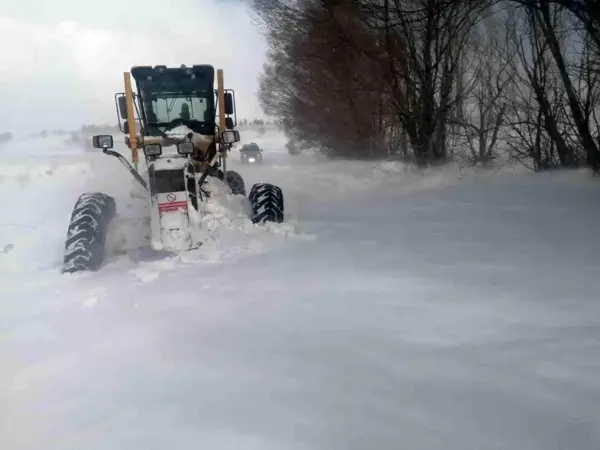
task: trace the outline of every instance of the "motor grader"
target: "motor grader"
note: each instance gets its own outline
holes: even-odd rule
[[[119,128],[125,135],[124,141],[131,153],[130,161],[114,149],[113,135],[95,135],[92,139],[93,147],[119,160],[148,193],[150,207],[151,247],[155,250],[178,252],[199,247],[202,243],[193,231],[202,203],[211,195],[206,177],[217,177],[228,185],[233,194],[247,196],[244,181],[238,172],[226,170],[227,154],[233,144],[240,141],[239,131],[235,129],[237,122],[234,90],[224,88],[223,70],[216,70],[212,65],[203,64],[188,67],[136,66],[124,74],[124,92],[115,94]],[[64,257],[63,273],[99,269],[104,262],[107,237],[110,224],[117,214],[116,199],[100,191],[81,194],[74,206],[67,232]],[[284,219],[283,195],[280,188],[268,183],[253,184],[248,197],[251,207],[250,219],[257,224],[269,221],[281,223]],[[145,170],[139,171],[140,151],[143,155]]]

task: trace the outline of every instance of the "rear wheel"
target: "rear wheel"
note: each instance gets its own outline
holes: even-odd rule
[[[116,203],[114,198],[102,193],[85,193],[79,197],[73,209],[67,233],[63,267],[63,272],[74,272],[86,270],[98,270],[104,261],[107,232],[109,223],[116,216]]]
[[[246,194],[245,184],[243,178],[238,172],[234,171],[227,171],[225,174],[225,181],[231,189],[233,194],[237,195],[241,195],[245,196]]]
[[[272,222],[280,223],[284,221],[284,200],[282,190],[277,186],[267,183],[260,183],[253,185],[249,197],[252,208],[252,216],[251,218],[253,223]]]

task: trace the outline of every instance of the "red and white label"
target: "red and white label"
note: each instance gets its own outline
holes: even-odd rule
[[[167,212],[176,211],[180,209],[187,210],[188,205],[185,191],[180,192],[164,193],[158,194],[158,204],[160,212]]]
[[[170,203],[165,203],[159,204],[159,211],[162,212],[174,211],[180,209],[188,210],[187,209],[187,202],[174,202]]]

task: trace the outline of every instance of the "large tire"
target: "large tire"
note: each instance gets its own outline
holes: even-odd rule
[[[280,223],[284,221],[284,200],[282,190],[278,187],[274,185],[266,183],[256,183],[252,188],[249,197],[252,209],[252,215],[251,219],[253,223],[272,222]]]
[[[244,181],[242,177],[238,172],[234,171],[227,171],[225,174],[225,181],[231,189],[233,194],[246,196],[246,190]]]
[[[116,203],[114,198],[102,193],[83,193],[78,199],[73,209],[67,233],[63,267],[63,273],[68,273],[87,270],[98,270],[104,262],[108,223],[116,216]]]

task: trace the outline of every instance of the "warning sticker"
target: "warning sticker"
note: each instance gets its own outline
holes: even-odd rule
[[[175,210],[182,209],[187,210],[187,202],[185,201],[175,201],[177,202],[160,203],[159,206],[159,211],[162,212],[177,211]]]

